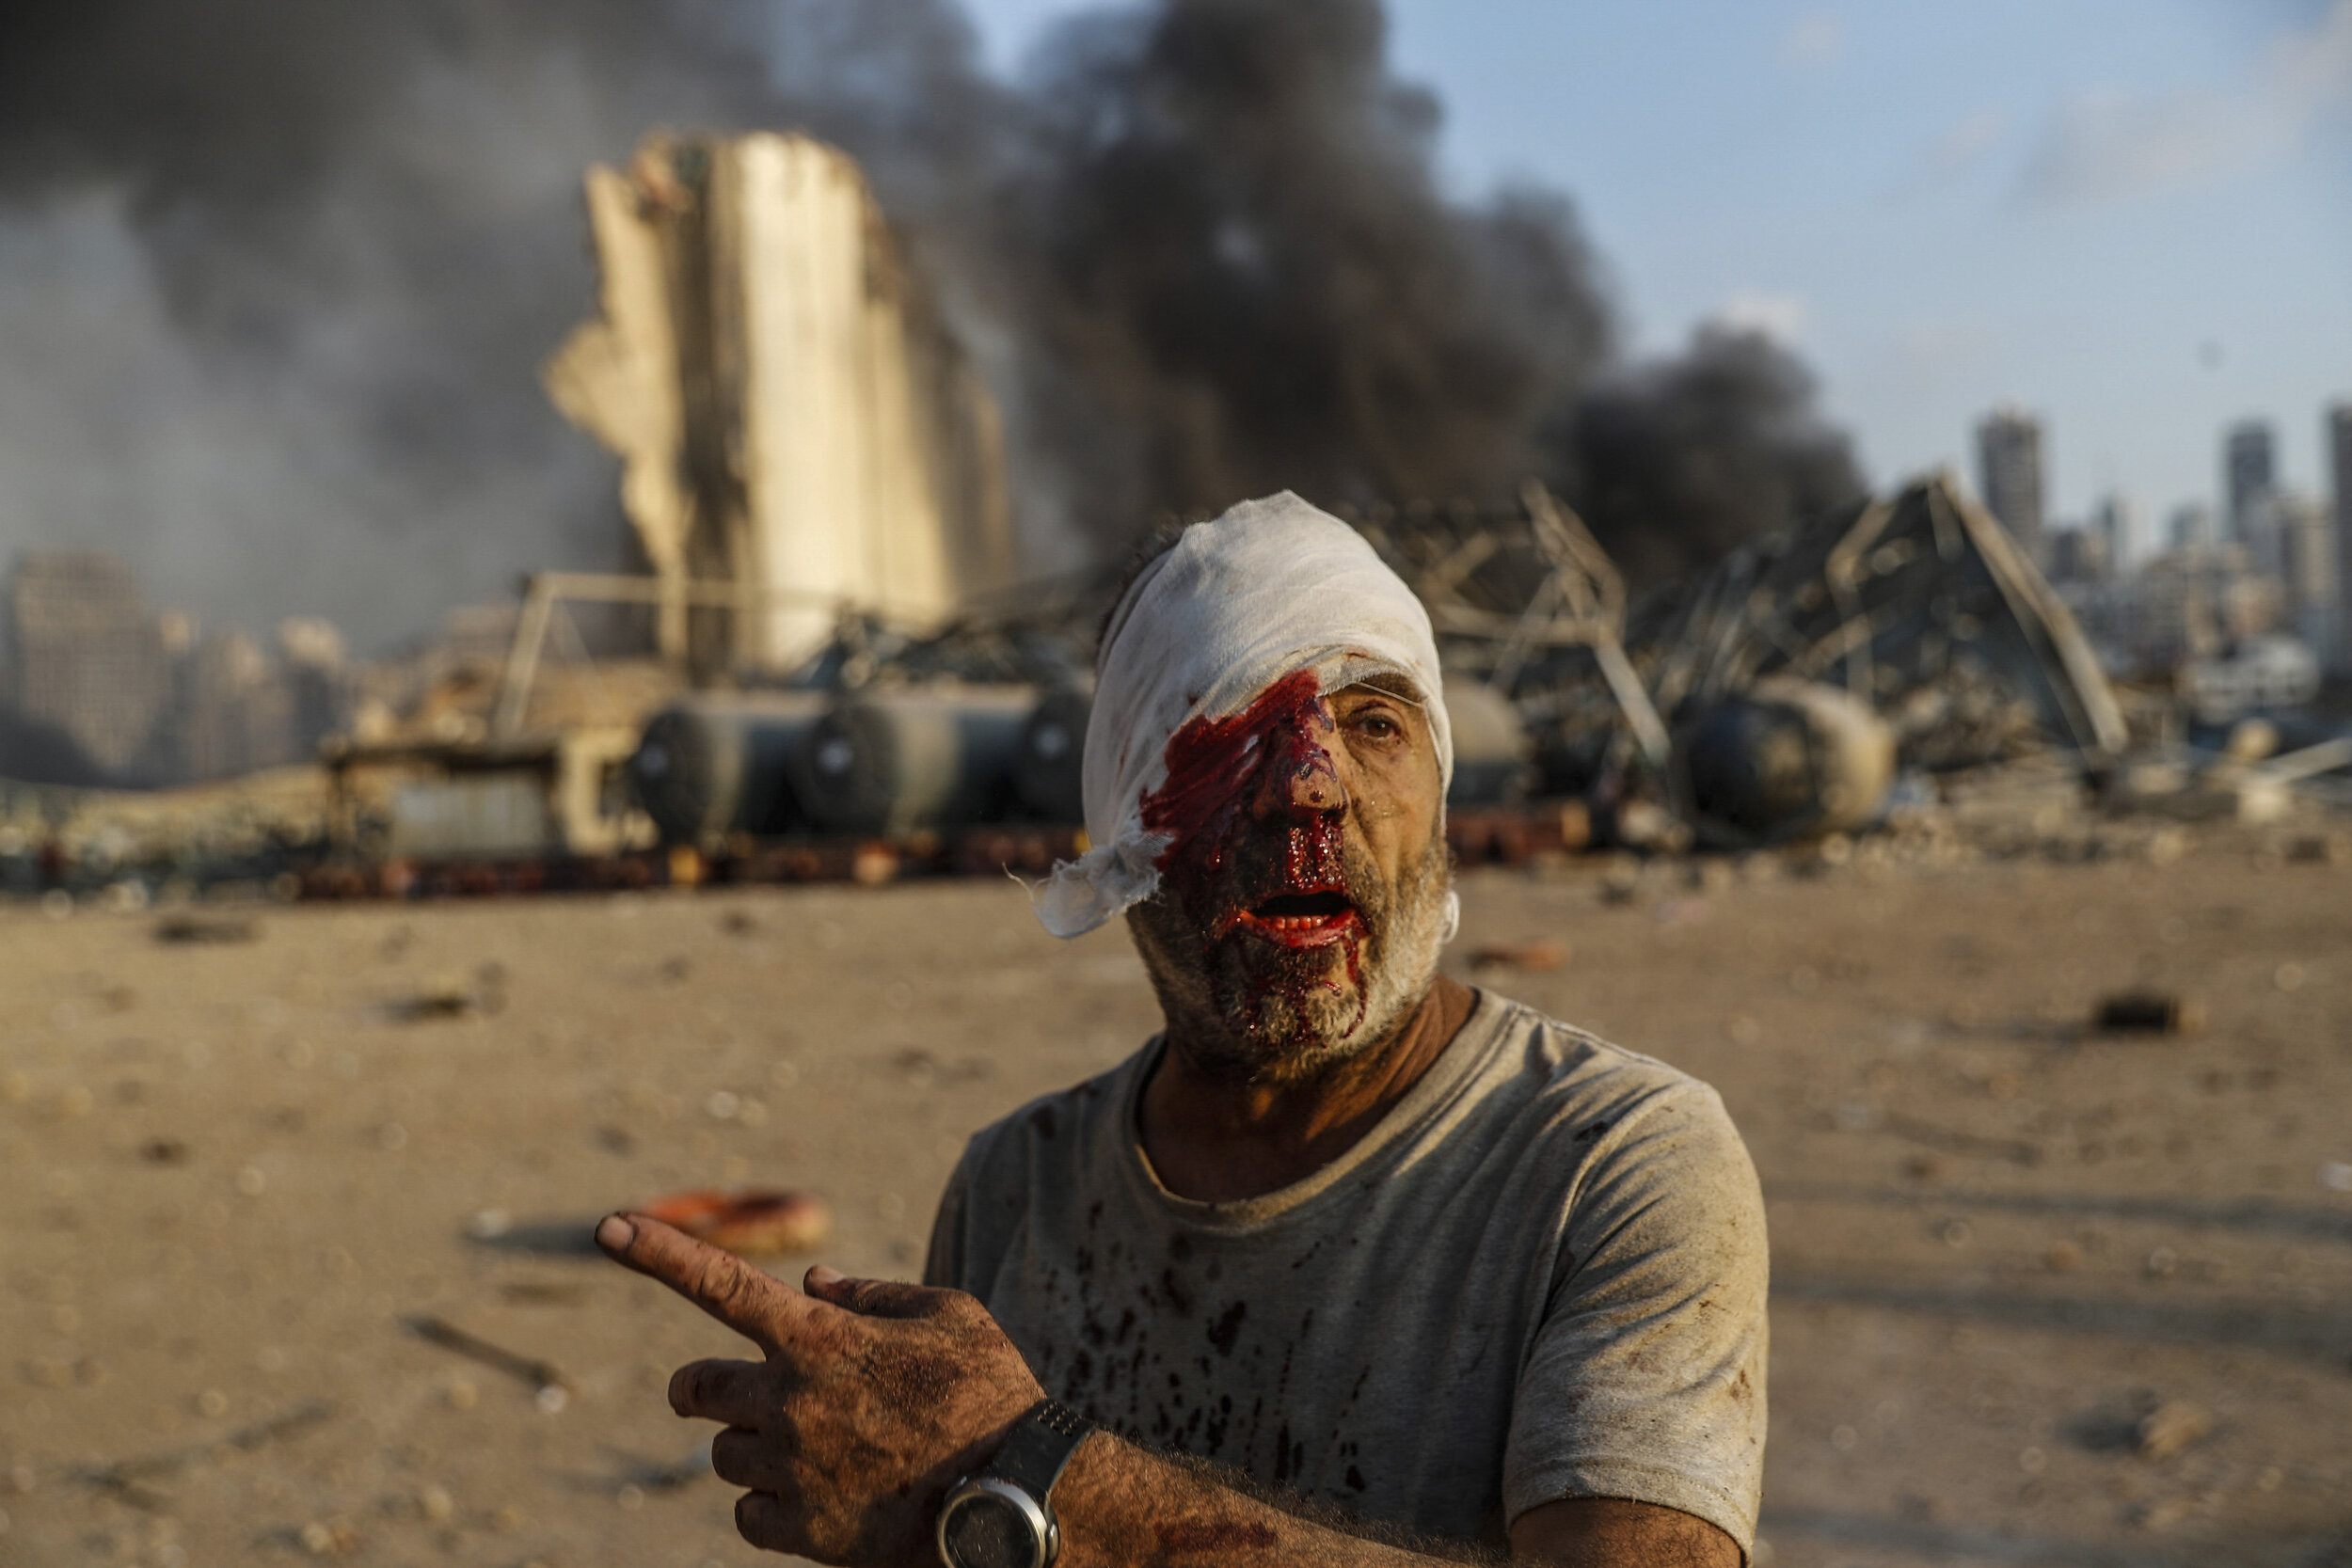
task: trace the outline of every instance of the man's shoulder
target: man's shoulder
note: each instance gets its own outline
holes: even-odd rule
[[[1122,1106],[1130,1090],[1130,1079],[1156,1046],[1155,1041],[1097,1075],[1032,1100],[976,1132],[969,1140],[960,1174],[961,1180],[985,1184],[1024,1181],[1041,1165],[1066,1170],[1094,1155],[1105,1139],[1117,1139]]]
[[[1721,1100],[1711,1085],[1675,1065],[1618,1044],[1580,1026],[1553,1018],[1527,1005],[1482,989],[1477,1019],[1492,1015],[1489,1056],[1484,1074],[1492,1087],[1501,1088],[1547,1116],[1671,1109],[1724,1118]]]

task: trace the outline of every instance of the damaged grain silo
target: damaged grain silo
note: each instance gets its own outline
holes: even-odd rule
[[[588,209],[602,276],[602,316],[577,330],[545,370],[557,406],[623,459],[622,497],[639,559],[660,585],[652,631],[657,650],[704,678],[729,673],[784,673],[809,656],[850,607],[914,626],[942,622],[968,594],[1010,580],[1015,569],[997,406],[905,260],[853,160],[808,136],[760,133],[739,137],[652,135],[625,169],[597,166],[586,177]]]

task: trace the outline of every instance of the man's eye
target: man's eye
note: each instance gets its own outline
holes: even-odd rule
[[[1353,727],[1372,738],[1380,739],[1394,738],[1402,734],[1402,727],[1389,715],[1376,713],[1359,714],[1353,722]]]

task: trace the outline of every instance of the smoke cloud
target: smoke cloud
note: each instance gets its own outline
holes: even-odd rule
[[[544,404],[533,367],[595,296],[576,192],[587,158],[623,154],[652,121],[755,123],[772,104],[760,49],[693,8],[614,0],[471,7],[459,0],[371,0],[317,7],[282,0],[24,0],[0,24],[0,521],[8,544],[101,543],[128,556],[156,596],[217,619],[266,624],[286,612],[326,612],[370,644],[427,628],[444,605],[505,592],[518,568],[601,557],[619,529],[605,467]]]
[[[1447,198],[1433,173],[1438,104],[1388,71],[1385,14],[1375,0],[1171,0],[1076,24],[1049,50],[1025,97],[1037,109],[1010,179],[1016,294],[1008,309],[1034,341],[1025,411],[1049,421],[1081,510],[1106,530],[1156,509],[1200,514],[1285,485],[1323,501],[1506,500],[1531,473],[1567,496],[1638,582],[1703,566],[1738,540],[1844,502],[1863,488],[1848,442],[1817,414],[1809,373],[1764,335],[1706,328],[1681,358],[1624,364],[1603,274],[1565,198],[1524,188],[1470,206]]]
[[[1547,451],[1559,489],[1574,497],[1597,536],[1633,582],[1653,583],[1687,574],[1712,562],[1743,541],[1820,515],[1857,499],[1864,489],[1848,440],[1815,413],[1813,377],[1799,360],[1762,331],[1703,325],[1682,356],[1615,371],[1583,390]]]
[[[607,460],[545,405],[535,367],[595,300],[577,182],[586,162],[624,158],[647,128],[803,127],[856,154],[1008,403],[1020,503],[1039,534],[1109,545],[1166,513],[1198,514],[1282,485],[1327,501],[1505,496],[1531,471],[1560,486],[1637,571],[1668,571],[1859,487],[1843,441],[1817,420],[1804,370],[1764,340],[1709,336],[1661,366],[1623,362],[1600,271],[1564,198],[1534,190],[1456,203],[1432,174],[1438,105],[1390,73],[1377,0],[1169,0],[1088,15],[1063,28],[1017,85],[985,74],[969,26],[946,0],[793,0],[758,9],[709,0],[17,0],[0,20],[0,547],[96,543],[123,552],[158,599],[257,626],[294,612],[327,614],[370,646],[426,629],[446,605],[501,594],[522,568],[610,562],[622,533]]]

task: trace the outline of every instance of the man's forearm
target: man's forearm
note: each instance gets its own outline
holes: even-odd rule
[[[1197,1568],[1207,1564],[1248,1568],[1431,1568],[1439,1563],[1502,1563],[1504,1554],[1427,1543],[1395,1544],[1311,1520],[1222,1483],[1216,1473],[1165,1459],[1100,1432],[1080,1447],[1055,1490],[1054,1500],[1063,1537],[1060,1563],[1067,1568]]]
[[[762,1347],[763,1361],[706,1360],[680,1368],[669,1388],[675,1413],[723,1424],[710,1450],[713,1472],[746,1491],[737,1507],[738,1528],[754,1545],[832,1562],[919,1564],[933,1561],[936,1502],[916,1488],[971,1466],[1043,1393],[1010,1339],[971,1295],[810,1271],[805,1294],[646,1215],[612,1215],[597,1227],[597,1244],[633,1269],[665,1282]],[[1506,1556],[1451,1542],[1410,1541],[1381,1526],[1339,1515],[1318,1521],[1314,1503],[1253,1497],[1248,1480],[1183,1459],[1161,1458],[1099,1431],[1083,1441],[1053,1492],[1069,1568],[1435,1568],[1443,1563],[1503,1563]],[[1514,1557],[1564,1568],[1740,1568],[1740,1547],[1715,1524],[1663,1505],[1588,1497],[1555,1499],[1522,1513],[1510,1527]]]

